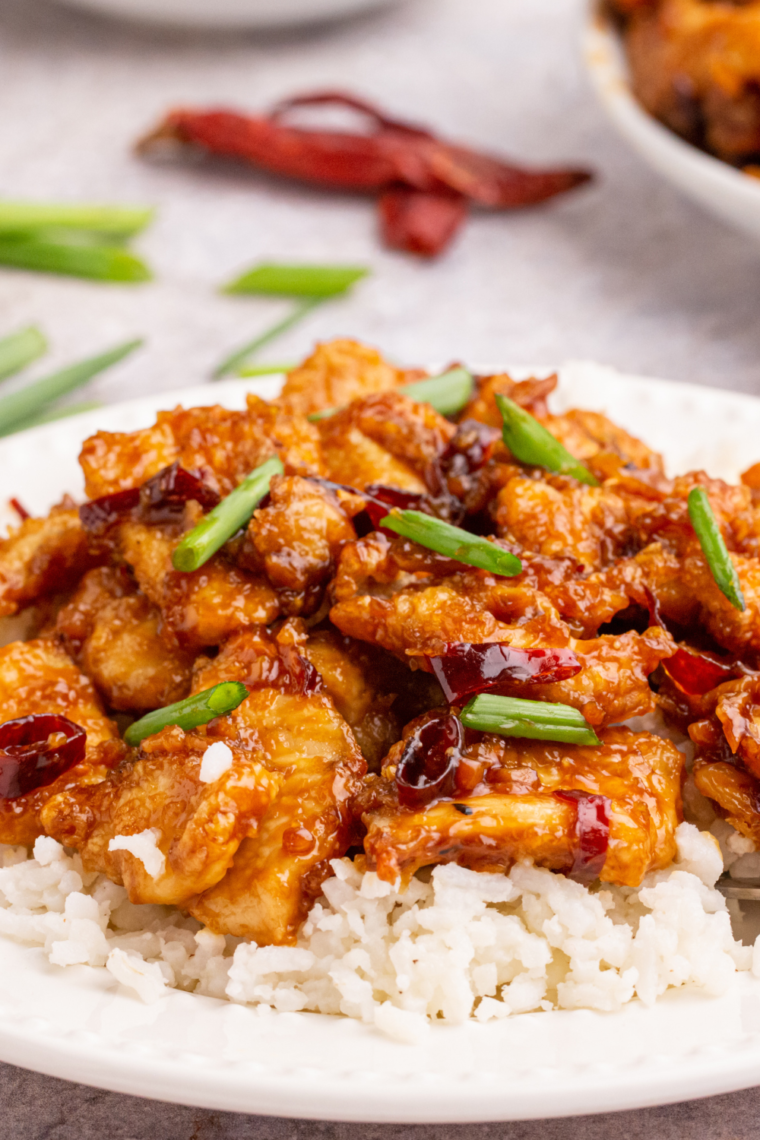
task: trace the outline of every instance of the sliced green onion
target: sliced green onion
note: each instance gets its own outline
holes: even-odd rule
[[[152,276],[147,266],[135,255],[121,247],[78,242],[61,242],[44,240],[44,236],[23,238],[0,234],[0,264],[22,269],[68,275],[121,283],[137,283],[150,280]]]
[[[460,719],[465,726],[476,730],[505,736],[554,741],[584,745],[600,745],[600,741],[593,729],[578,710],[568,705],[485,694],[481,694],[472,699],[461,712]]]
[[[360,266],[322,265],[297,265],[261,263],[223,288],[225,292],[276,296],[309,297],[323,299],[335,297],[347,292],[355,283],[369,274],[369,269]]]
[[[156,214],[153,208],[78,204],[52,204],[32,202],[0,202],[0,233],[25,232],[53,228],[70,228],[113,236],[130,237],[144,229]]]
[[[313,309],[322,302],[323,298],[307,298],[296,305],[291,313],[226,358],[215,370],[213,374],[213,379],[219,379],[232,374],[240,375],[239,371],[255,353],[298,323]]]
[[[706,492],[703,487],[695,487],[690,492],[688,498],[688,510],[691,521],[711,573],[718,587],[735,608],[741,611],[745,611],[746,605],[739,578],[720,531]]]
[[[528,412],[510,399],[497,393],[495,399],[503,418],[503,437],[505,443],[515,457],[524,464],[542,467],[559,474],[571,476],[583,483],[598,487],[598,480],[584,465],[574,458],[560,442]]]
[[[396,509],[382,519],[381,526],[454,560],[503,576],[514,576],[522,571],[522,563],[518,557],[482,537],[474,535],[439,519],[415,510],[404,510]]]
[[[208,689],[169,706],[150,713],[131,725],[125,733],[124,740],[130,746],[135,747],[148,737],[154,735],[169,726],[178,726],[186,732],[207,723],[216,717],[227,715],[236,709],[248,696],[248,688],[240,682],[222,682]]]
[[[184,572],[192,572],[201,566],[249,521],[256,506],[268,492],[271,478],[284,472],[283,466],[278,456],[273,456],[254,470],[191,531],[185,536],[173,552],[172,563],[175,569]]]
[[[320,410],[312,413],[307,416],[308,421],[314,423],[315,423],[332,416],[343,409],[334,407]]]
[[[16,374],[45,353],[48,347],[46,339],[40,330],[33,326],[9,335],[0,340],[0,380]]]
[[[6,431],[0,431],[0,438],[65,418],[97,409],[103,406],[99,400],[66,405],[62,407],[54,407],[26,420],[19,422],[13,427]]]
[[[0,434],[6,434],[12,429],[38,415],[51,403],[86,383],[101,372],[120,361],[144,343],[138,339],[123,344],[109,351],[76,364],[34,382],[22,389],[0,398]]]
[[[471,398],[474,382],[471,373],[462,367],[457,367],[437,376],[401,386],[396,390],[417,402],[428,403],[443,416],[452,416],[461,411]],[[318,422],[337,413],[342,408],[327,408],[312,413],[307,417],[310,422]]]
[[[438,376],[422,380],[400,387],[399,391],[415,401],[428,403],[443,416],[452,416],[460,412],[470,400],[473,389],[473,378],[470,372],[462,367],[456,367]]]
[[[293,362],[282,364],[273,364],[249,365],[242,368],[238,371],[237,375],[242,378],[249,378],[258,377],[276,374],[284,374],[288,373],[296,368],[297,364]]]

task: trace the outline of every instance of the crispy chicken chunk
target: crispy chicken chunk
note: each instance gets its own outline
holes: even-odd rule
[[[182,536],[175,528],[148,526],[131,520],[122,524],[119,530],[119,549],[133,572],[141,590],[161,612],[164,634],[188,650],[217,644],[239,630],[273,621],[280,612],[275,592],[265,580],[233,565],[220,552],[197,571],[187,573],[173,570],[170,556]]]
[[[332,575],[337,557],[344,544],[357,538],[351,519],[364,507],[363,500],[340,491],[336,492],[317,483],[297,477],[272,478],[268,505],[255,512],[247,531],[269,581],[279,592],[281,603],[291,615],[318,609],[327,581]]]
[[[514,741],[480,733],[469,733],[456,776],[464,788],[423,808],[406,808],[399,805],[394,779],[405,742],[392,748],[383,770],[385,780],[370,784],[358,801],[367,833],[364,843],[369,863],[385,881],[409,877],[417,868],[432,863],[455,861],[475,869],[504,870],[520,859],[529,858],[550,869],[568,872],[577,855],[576,806],[554,795],[560,791],[575,791],[609,798],[609,844],[601,875],[602,881],[637,886],[647,872],[667,866],[675,855],[674,831],[681,818],[680,787],[683,757],[670,742],[646,733],[635,734],[626,728],[608,728],[601,732],[602,747],[585,747],[524,740]]]
[[[356,400],[343,410],[319,423],[325,466],[329,477],[338,482],[362,489],[372,483],[380,483],[419,493],[427,490],[431,465],[443,452],[455,433],[456,428],[429,405],[415,402],[398,392],[388,392]]]
[[[613,723],[654,710],[654,698],[647,679],[661,661],[676,652],[671,636],[657,627],[640,634],[634,631],[577,641],[545,595],[530,587],[468,569],[436,581],[422,579],[410,584],[400,568],[403,563],[404,546],[389,543],[383,536],[375,535],[345,547],[336,584],[337,603],[329,614],[333,623],[347,636],[370,642],[409,660],[442,653],[449,642],[504,642],[519,648],[569,647],[585,666],[574,678],[553,684],[531,685],[529,694],[522,685],[504,686],[505,694],[567,703],[581,710],[592,725]]]
[[[0,542],[0,617],[12,615],[47,595],[63,592],[74,584],[83,573],[96,563],[97,557],[89,549],[87,536],[81,525],[77,509],[67,504],[56,507],[44,518],[28,518]]]
[[[349,831],[348,799],[358,788],[365,766],[351,732],[326,693],[318,690],[318,677],[296,651],[289,652],[263,633],[246,633],[232,639],[215,659],[199,662],[192,689],[199,692],[223,680],[243,680],[253,691],[235,712],[189,734],[172,727],[143,742],[140,751],[99,788],[62,795],[49,805],[44,820],[49,833],[80,850],[86,866],[124,883],[133,901],[180,904],[214,930],[254,938],[261,944],[291,941],[323,879],[329,874],[329,859],[345,853]],[[140,835],[147,830],[163,858],[163,868],[153,874],[137,855],[110,845],[119,836]],[[211,744],[225,744],[233,759],[226,771],[203,775],[203,757]]]
[[[12,800],[0,799],[0,842],[7,844],[30,844],[44,832],[39,813],[50,798],[66,788],[81,788],[104,781],[110,767],[120,760],[116,727],[105,715],[98,697],[90,681],[52,638],[40,638],[25,643],[15,642],[0,649],[0,704],[3,722],[36,714],[58,714],[84,728],[87,734],[85,759],[51,783]],[[116,746],[115,750],[108,747],[111,742]]]
[[[160,635],[161,612],[136,587],[124,570],[119,568],[101,567],[86,573],[73,599],[58,613],[56,628],[64,643],[113,709],[141,711],[162,707],[182,699],[189,693],[193,655],[175,645],[169,645]]]
[[[279,402],[287,411],[306,416],[317,411],[342,407],[352,401],[377,392],[390,391],[421,376],[421,372],[398,369],[386,362],[376,350],[349,339],[340,339],[318,345],[313,355],[288,375]]]
[[[177,460],[187,470],[200,470],[211,487],[225,495],[256,467],[276,453],[293,473],[322,474],[319,438],[316,428],[303,417],[292,415],[254,396],[249,396],[247,411],[231,411],[218,406],[188,409],[178,407],[171,412],[160,412],[153,427],[130,433],[99,432],[85,441],[80,456],[88,497],[94,498],[138,486]]]

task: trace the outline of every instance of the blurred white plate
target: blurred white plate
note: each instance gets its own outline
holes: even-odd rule
[[[259,1014],[252,1008],[174,990],[151,1006],[126,993],[105,969],[52,967],[41,952],[0,937],[0,1060],[71,1080],[126,1093],[214,1109],[312,1119],[412,1123],[467,1122],[567,1116],[675,1102],[748,1087],[760,1081],[760,981],[744,973],[722,998],[710,998],[694,988],[671,991],[650,1010],[635,1001],[614,1015],[584,1010],[526,1014],[489,1024],[434,1025],[423,1045],[398,1044],[355,1020],[308,1013]],[[557,410],[577,404],[603,411],[665,453],[672,472],[703,464],[713,473],[731,479],[760,456],[760,399],[684,384],[625,376],[596,365],[577,363],[562,368]],[[279,391],[281,377],[255,382],[232,381],[166,393],[75,417],[0,441],[0,502],[17,495],[35,513],[44,511],[66,491],[83,494],[77,457],[82,440],[97,429],[128,431],[149,425],[160,408],[217,402],[243,408],[246,390],[271,398]]]
[[[629,74],[620,36],[612,24],[600,14],[598,0],[591,0],[584,35],[584,52],[587,68],[598,95],[612,122],[631,145],[652,167],[682,191],[708,210],[733,226],[760,238],[760,181],[691,145],[648,114],[637,101],[630,86]]]
[[[242,28],[265,28],[310,23],[337,18],[399,0],[58,0],[67,5],[123,18],[160,24],[193,27]]]

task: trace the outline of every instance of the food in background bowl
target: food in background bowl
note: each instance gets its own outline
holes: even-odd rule
[[[734,165],[760,173],[760,2],[753,0],[747,3],[713,2],[709,0],[610,0],[610,9],[621,19],[634,92],[646,109],[683,138]]]

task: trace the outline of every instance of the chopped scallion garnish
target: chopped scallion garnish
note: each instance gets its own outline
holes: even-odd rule
[[[346,292],[358,281],[368,275],[369,269],[358,266],[324,265],[301,265],[262,263],[242,275],[224,288],[224,292],[276,296],[307,297],[323,299],[336,297]]]
[[[471,700],[461,712],[460,719],[465,726],[476,730],[505,736],[554,741],[583,745],[600,745],[600,741],[593,729],[578,710],[568,705],[485,694],[480,694]]]
[[[522,571],[522,563],[518,557],[483,537],[477,536],[434,517],[415,510],[402,510],[396,509],[381,519],[381,526],[451,559],[502,576],[515,576]]]
[[[37,237],[6,235],[0,233],[0,265],[29,270],[82,277],[117,283],[140,283],[151,279],[151,272],[140,259],[123,247],[75,241],[47,241],[42,233]]]
[[[741,611],[745,610],[746,604],[737,572],[723,539],[706,492],[703,487],[695,487],[690,492],[688,498],[688,510],[691,521],[711,573],[718,587],[735,608]]]
[[[324,300],[318,297],[316,298],[307,298],[299,302],[288,315],[252,340],[238,349],[225,359],[216,369],[213,374],[213,379],[219,379],[232,374],[240,375],[240,369],[244,367],[249,358],[272,341],[294,326]]]
[[[162,709],[151,712],[130,726],[125,733],[124,740],[130,747],[135,747],[148,737],[156,734],[168,726],[178,726],[186,732],[205,724],[217,717],[227,715],[236,709],[248,696],[248,688],[240,682],[221,682],[215,686]]]
[[[582,463],[574,458],[560,442],[532,415],[509,398],[497,393],[495,399],[503,418],[503,440],[518,461],[527,465],[542,467],[555,473],[570,476],[585,484],[598,487],[598,480]]]
[[[153,218],[155,211],[151,208],[101,205],[73,204],[49,204],[45,203],[0,201],[0,234],[30,233],[42,230],[57,229],[71,229],[116,237],[127,238],[141,231]]]
[[[292,361],[288,363],[252,365],[245,366],[240,369],[237,374],[240,378],[251,378],[279,374],[286,374],[295,369],[298,365]]]
[[[401,386],[399,391],[413,400],[429,404],[443,416],[453,416],[463,409],[471,398],[473,387],[473,376],[464,367],[456,367],[440,375]]]
[[[172,563],[176,570],[187,572],[195,571],[204,564],[235,534],[249,521],[255,508],[268,492],[271,478],[284,472],[283,464],[277,456],[273,456],[254,470],[191,531],[185,536],[173,552]]]
[[[0,380],[10,377],[22,370],[45,353],[48,347],[46,339],[40,330],[33,326],[12,334],[0,339]]]
[[[474,383],[471,373],[462,367],[456,367],[438,376],[428,378],[405,385],[400,386],[397,391],[415,401],[429,404],[443,416],[453,416],[464,408],[471,397]],[[307,418],[312,422],[318,422],[335,414],[342,409],[338,408],[327,408],[311,413]]]
[[[8,434],[10,430],[37,416],[51,403],[86,383],[101,372],[120,361],[144,343],[138,339],[123,344],[107,352],[70,366],[47,377],[41,378],[22,389],[0,398],[0,434]]]

